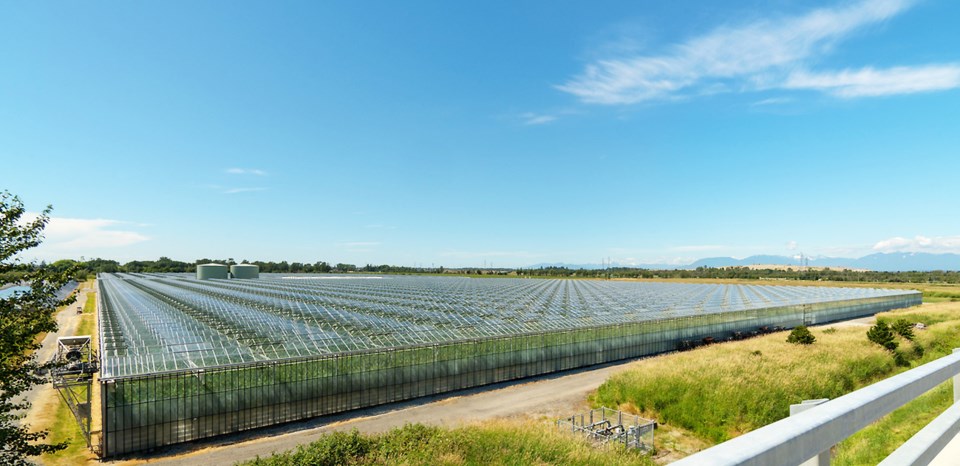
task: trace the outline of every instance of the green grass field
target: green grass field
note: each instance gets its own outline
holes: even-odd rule
[[[410,424],[381,435],[363,435],[356,432],[327,434],[317,441],[293,451],[244,463],[248,466],[343,465],[351,464],[364,465],[399,464],[412,465],[536,465],[549,464],[576,465],[653,465],[652,460],[644,454],[614,446],[598,447],[581,438],[559,431],[552,424],[514,421],[492,421],[473,426],[451,429]]]

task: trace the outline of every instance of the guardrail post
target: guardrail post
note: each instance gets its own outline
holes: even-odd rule
[[[795,404],[790,406],[790,417],[800,413],[817,406],[828,401],[830,399],[816,399],[814,400],[805,400],[800,404]],[[831,457],[830,448],[825,451],[820,453],[816,456],[804,461],[800,466],[830,466]]]
[[[954,403],[960,402],[960,374],[953,376],[953,383]],[[960,352],[960,348],[953,349],[953,353]]]

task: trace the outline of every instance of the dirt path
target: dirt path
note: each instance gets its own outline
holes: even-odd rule
[[[62,402],[55,388],[50,383],[38,385],[25,392],[25,397],[32,405],[21,422],[37,429],[49,429],[53,422],[53,417],[57,410],[58,404]],[[47,334],[41,342],[41,347],[37,352],[38,360],[44,362],[49,361],[55,356],[57,348],[57,337],[74,335],[81,319],[76,310],[78,306],[82,309],[86,302],[88,288],[81,284],[76,302],[60,311],[56,317],[59,330]]]
[[[60,311],[56,316],[58,330],[47,334],[41,343],[41,348],[36,352],[39,361],[44,362],[51,360],[56,354],[58,337],[74,335],[81,318],[76,311],[77,307],[83,308],[87,298],[87,289],[81,284],[76,302]],[[36,385],[24,393],[25,397],[32,405],[22,422],[25,424],[34,425],[43,420],[43,414],[48,413],[49,400],[59,401],[56,391],[51,384]]]

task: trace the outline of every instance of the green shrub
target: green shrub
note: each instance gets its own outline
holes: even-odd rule
[[[911,364],[902,351],[894,350],[893,352],[893,356],[895,364],[900,367],[909,367]]]
[[[891,327],[894,332],[904,338],[912,341],[914,338],[913,328],[913,324],[905,319],[898,319]]]
[[[914,341],[913,350],[914,356],[919,359],[923,357],[925,353],[924,349],[919,343],[915,342]]]
[[[806,326],[801,325],[794,328],[791,332],[786,341],[789,343],[800,344],[808,345],[814,343],[816,339]]]
[[[867,333],[867,336],[870,341],[880,345],[891,352],[897,350],[898,344],[894,339],[894,335],[889,326],[884,321],[878,321],[877,324],[870,328]]]

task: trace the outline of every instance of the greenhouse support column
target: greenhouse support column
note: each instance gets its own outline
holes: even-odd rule
[[[822,404],[830,399],[816,399],[814,400],[805,400],[800,404],[795,404],[790,406],[790,416],[793,416]],[[830,449],[827,450],[808,460],[800,464],[800,466],[830,466],[831,456]]]
[[[106,385],[103,380],[98,380],[100,387],[101,430],[100,437],[100,457],[104,457],[108,455],[107,449],[108,435],[108,423]]]

